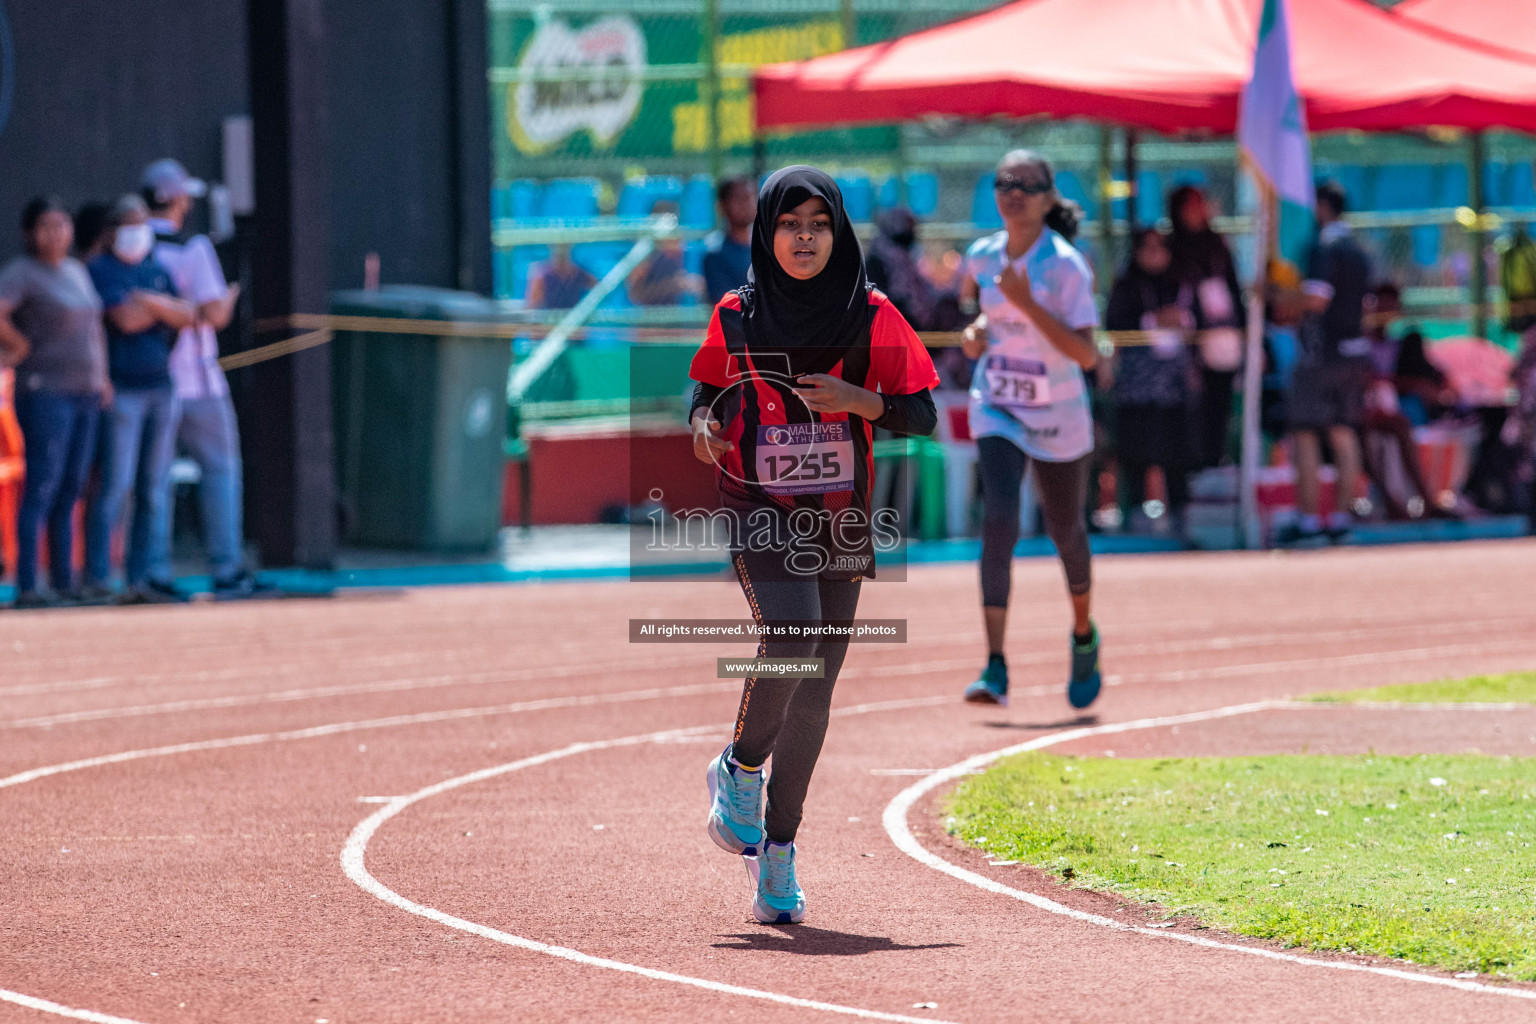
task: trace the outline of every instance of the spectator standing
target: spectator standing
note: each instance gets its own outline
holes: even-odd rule
[[[73,597],[74,509],[92,464],[101,409],[108,396],[106,344],[102,324],[102,304],[85,266],[70,256],[73,233],[72,220],[59,199],[38,197],[26,205],[21,220],[26,252],[0,271],[0,365],[15,366],[15,409],[25,445],[26,477],[18,518],[17,608],[42,607]],[[38,535],[45,523],[48,532],[51,596],[40,592],[37,579]]]
[[[169,272],[177,294],[196,309],[197,322],[180,330],[170,356],[170,369],[179,411],[176,435],[178,445],[200,468],[199,501],[214,596],[218,599],[235,599],[272,594],[273,588],[257,580],[246,567],[243,551],[243,471],[237,420],[225,374],[219,364],[218,332],[230,324],[240,292],[239,285],[228,285],[211,241],[204,235],[186,236],[182,231],[194,200],[206,194],[206,183],[189,175],[180,162],[165,158],[147,167],[140,184],[156,237],[154,257]]]
[[[182,599],[174,586],[170,563],[170,472],[175,450],[177,398],[170,372],[170,355],[178,331],[196,323],[196,309],[177,297],[170,275],[153,255],[154,235],[146,205],[136,194],[123,197],[112,209],[112,246],[88,265],[104,307],[110,377],[114,395],[106,438],[105,470],[100,493],[87,516],[87,568],[90,586],[106,588],[110,577],[110,542],[132,492],[134,499],[125,577],[125,601],[140,603],[166,603]]]
[[[1357,489],[1361,464],[1357,432],[1362,425],[1364,398],[1370,371],[1370,343],[1363,333],[1363,311],[1372,273],[1367,256],[1342,218],[1346,205],[1345,193],[1337,184],[1327,183],[1316,188],[1316,215],[1319,231],[1310,256],[1303,286],[1305,315],[1300,328],[1301,354],[1293,376],[1289,408],[1299,521],[1282,531],[1281,540],[1289,542],[1325,534],[1339,540],[1351,530],[1350,503]],[[1324,520],[1319,510],[1320,435],[1327,433],[1337,469],[1336,508]]]
[[[1146,343],[1117,347],[1112,393],[1115,400],[1122,507],[1131,514],[1144,502],[1146,473],[1154,466],[1161,467],[1165,479],[1170,517],[1175,533],[1182,534],[1188,498],[1186,414],[1191,366],[1186,344],[1195,322],[1192,310],[1192,289],[1171,273],[1171,253],[1164,235],[1147,227],[1133,235],[1131,261],[1111,289],[1106,312],[1106,328],[1112,331],[1144,331]]]
[[[717,204],[723,228],[722,233],[711,241],[704,257],[702,266],[706,297],[711,304],[717,303],[727,293],[745,285],[751,264],[751,230],[756,217],[757,189],[752,177],[740,176],[722,180],[716,187]]]
[[[1234,260],[1223,238],[1211,228],[1211,205],[1202,191],[1191,184],[1174,189],[1169,198],[1168,211],[1172,225],[1171,248],[1173,274],[1193,292],[1193,307],[1199,338],[1201,388],[1195,422],[1195,467],[1217,466],[1226,458],[1235,376],[1241,360],[1246,314]]]
[[[106,250],[111,241],[110,221],[111,207],[108,203],[92,200],[80,206],[73,217],[75,256],[85,265]]]
[[[907,321],[918,331],[934,330],[939,292],[921,272],[914,250],[917,240],[918,220],[910,210],[899,206],[882,211],[876,215],[877,236],[872,242],[866,255],[866,266],[869,281],[883,291]]]

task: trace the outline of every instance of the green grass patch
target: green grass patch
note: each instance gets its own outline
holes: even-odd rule
[[[1499,675],[1476,676],[1464,679],[1386,686],[1370,689],[1313,695],[1308,700],[1333,703],[1536,703],[1536,672],[1518,672]]]
[[[949,830],[999,858],[1033,863],[1081,887],[1114,891],[1233,932],[1305,947],[1393,957],[1440,968],[1536,979],[1536,759],[1476,756],[1292,756],[1168,759],[1077,758],[1031,753],[1004,760],[985,773],[965,780],[948,799]]]

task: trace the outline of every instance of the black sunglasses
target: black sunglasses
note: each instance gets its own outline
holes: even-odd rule
[[[1032,181],[1028,182],[1005,176],[999,176],[994,179],[994,188],[997,192],[1004,193],[1012,191],[1017,191],[1027,195],[1035,195],[1048,193],[1054,186],[1047,182]]]

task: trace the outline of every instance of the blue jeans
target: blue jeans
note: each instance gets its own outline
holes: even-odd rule
[[[201,476],[198,495],[210,569],[215,580],[228,580],[238,576],[244,569],[242,508],[243,488],[239,437],[234,408],[228,396],[185,400],[181,402],[177,439],[184,452],[199,465]]]
[[[170,560],[171,465],[174,459],[178,403],[172,387],[117,390],[107,422],[100,494],[87,513],[87,572],[92,582],[105,585],[111,576],[110,551],[112,533],[120,522],[131,491],[135,495],[124,579],[129,587],[148,582],[172,583]]]
[[[64,593],[73,587],[73,511],[93,462],[101,402],[100,395],[17,390],[14,409],[24,438],[26,469],[24,492],[17,519],[18,542],[17,591],[24,594],[37,590],[38,535],[45,522],[48,529],[50,580],[54,592]]]

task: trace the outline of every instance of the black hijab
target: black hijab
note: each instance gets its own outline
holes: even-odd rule
[[[745,338],[754,355],[784,353],[792,375],[829,372],[851,347],[869,338],[870,310],[862,249],[844,208],[840,190],[832,178],[814,167],[798,165],[781,169],[770,176],[761,189],[752,237],[748,288],[742,289]],[[813,197],[824,199],[831,214],[834,235],[830,261],[816,277],[801,281],[785,273],[772,252],[777,218]]]

